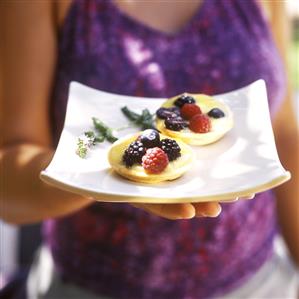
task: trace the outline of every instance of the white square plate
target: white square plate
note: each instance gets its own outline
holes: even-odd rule
[[[168,203],[212,201],[223,201],[256,193],[278,186],[290,178],[290,174],[281,165],[276,149],[271,125],[265,84],[263,80],[258,80],[247,87],[214,97],[229,105],[234,115],[234,128],[219,141],[213,144],[205,146],[193,147],[196,153],[197,159],[192,169],[180,178],[175,180],[153,185],[142,184],[129,181],[117,175],[110,169],[107,157],[107,152],[111,144],[107,142],[95,146],[84,160],[75,154],[79,135],[92,128],[92,116],[100,119],[110,127],[117,128],[128,125],[128,121],[119,109],[126,105],[137,113],[146,107],[153,113],[157,110],[165,99],[159,99],[135,97],[113,94],[96,90],[75,82],[71,83],[65,123],[56,152],[50,164],[41,174],[41,180],[62,189],[107,202],[135,202]],[[130,133],[137,132],[137,128],[117,131],[117,137],[121,137]]]

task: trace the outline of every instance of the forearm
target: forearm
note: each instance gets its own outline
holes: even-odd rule
[[[298,172],[299,168],[299,152],[298,135],[296,135],[296,130],[294,130],[292,136],[288,134],[277,136],[277,145],[281,161],[286,169],[290,171],[292,176],[291,180],[277,188],[275,190],[277,197],[277,204],[278,218],[282,233],[294,260],[299,268],[299,176]]]
[[[1,184],[0,209],[0,217],[8,222],[19,224],[31,223],[40,221],[49,218],[61,216],[75,211],[88,205],[93,201],[75,194],[67,192],[51,187],[44,183],[39,178],[39,172],[48,165],[53,155],[53,151],[36,145],[27,144],[8,147],[0,150],[0,167],[2,180]]]

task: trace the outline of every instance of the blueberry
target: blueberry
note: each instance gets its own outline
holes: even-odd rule
[[[159,108],[156,112],[157,117],[161,119],[165,119],[169,117],[177,117],[175,116],[180,115],[180,111],[178,107],[173,107],[167,108],[161,107],[163,108]]]
[[[152,129],[148,129],[144,131],[139,138],[140,142],[141,141],[145,148],[149,148],[158,147],[160,146],[160,136],[158,132],[158,131]]]
[[[212,109],[208,112],[208,116],[214,118],[221,118],[225,116],[224,112],[220,109],[218,108],[214,108]]]
[[[184,120],[180,117],[175,117],[177,118],[167,118],[164,122],[166,128],[175,131],[180,131],[186,127],[188,126],[188,122]]]
[[[194,98],[192,96],[185,94],[182,95],[176,99],[174,103],[176,107],[183,108],[181,107],[185,104],[194,104],[196,102]]]

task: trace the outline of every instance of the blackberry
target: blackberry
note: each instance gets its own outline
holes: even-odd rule
[[[225,116],[224,112],[220,109],[218,108],[214,108],[212,109],[208,112],[208,116],[214,118],[221,118]]]
[[[149,129],[147,129],[139,136],[138,140],[141,141],[145,148],[149,148],[158,147],[160,146],[160,136],[157,130]]]
[[[175,131],[180,131],[186,127],[188,126],[188,122],[184,120],[180,117],[175,117],[177,118],[167,118],[164,122],[166,128]]]
[[[174,106],[170,107],[168,109],[173,112],[179,116],[180,116],[180,109],[178,107]]]
[[[185,104],[194,104],[196,102],[194,98],[193,97],[186,94],[184,94],[182,95],[176,99],[174,103],[176,107],[183,108],[181,107]]]
[[[169,161],[173,161],[180,157],[181,155],[181,149],[178,144],[175,140],[166,138],[161,141],[161,149],[167,154]]]
[[[136,163],[141,164],[143,155],[145,154],[146,150],[142,142],[137,140],[137,141],[132,142],[129,146],[125,151],[122,158],[123,162],[127,167],[131,167],[132,165]]]
[[[156,112],[157,117],[161,119],[165,119],[169,117],[175,117],[180,115],[180,111],[178,107],[172,107],[168,108],[160,107]]]

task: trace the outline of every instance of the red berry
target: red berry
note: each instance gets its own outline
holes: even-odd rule
[[[200,107],[195,104],[190,104],[186,103],[188,104],[184,104],[180,111],[183,118],[190,120],[193,116],[197,114],[201,114],[202,113]]]
[[[189,125],[190,130],[197,133],[206,133],[210,131],[211,129],[211,122],[209,118],[209,117],[204,114],[197,114],[191,118]]]
[[[142,158],[142,165],[146,172],[153,174],[157,174],[162,172],[167,166],[169,162],[168,156],[167,155],[162,149],[158,147],[154,147],[147,150],[145,155]]]

